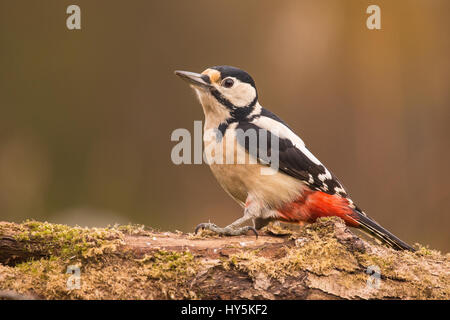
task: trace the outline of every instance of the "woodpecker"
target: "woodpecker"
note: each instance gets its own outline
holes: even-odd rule
[[[243,163],[209,163],[212,172],[225,191],[244,208],[244,215],[229,225],[222,228],[212,223],[201,223],[196,227],[195,232],[201,229],[208,229],[222,235],[241,235],[251,231],[258,235],[257,231],[272,221],[280,221],[296,223],[303,222],[313,223],[317,218],[335,216],[342,218],[348,226],[361,229],[394,249],[415,251],[415,249],[388,231],[365,213],[352,201],[341,183],[306,147],[302,139],[280,118],[260,105],[258,99],[258,93],[254,80],[247,72],[233,66],[215,66],[205,70],[201,74],[187,71],[175,71],[176,75],[188,82],[195,91],[204,111],[205,118],[204,131],[213,130],[219,133],[215,139],[204,138],[205,149],[215,147],[220,144],[225,156],[232,151],[231,158],[235,157],[237,151],[245,152],[247,158],[256,161]],[[271,148],[269,137],[278,139],[278,170],[272,174],[261,174],[261,168],[270,166],[270,161],[262,154],[274,152]],[[266,130],[267,141],[258,138],[255,152],[247,139],[238,139],[237,131],[245,132],[249,130]],[[233,149],[228,146],[238,146]]]

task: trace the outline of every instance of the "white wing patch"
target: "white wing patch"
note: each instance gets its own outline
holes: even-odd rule
[[[278,121],[265,116],[261,116],[251,121],[251,122],[258,126],[271,132],[277,135],[283,139],[289,139],[294,145],[296,147],[306,156],[313,162],[318,165],[322,165],[322,163],[307,149],[303,140],[299,137],[291,130],[286,126]],[[329,175],[331,176],[328,171],[326,173]]]

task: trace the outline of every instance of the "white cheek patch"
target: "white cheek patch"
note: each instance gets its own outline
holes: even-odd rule
[[[235,83],[232,88],[220,88],[219,92],[220,91],[224,97],[234,105],[238,107],[244,107],[249,105],[255,99],[256,95],[256,91],[254,87],[247,83],[241,82],[239,80],[235,80]]]

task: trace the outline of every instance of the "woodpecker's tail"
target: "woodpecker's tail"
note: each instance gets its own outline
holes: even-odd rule
[[[363,230],[393,248],[399,250],[404,250],[417,251],[412,247],[404,242],[366,215],[362,213],[357,210],[354,210],[356,214],[358,223]]]

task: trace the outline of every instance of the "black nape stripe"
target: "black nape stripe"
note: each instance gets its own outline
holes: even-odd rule
[[[227,119],[226,122],[222,122],[219,126],[218,129],[222,136],[217,136],[216,139],[219,142],[224,135],[226,131],[230,124],[243,121],[248,121],[248,116],[254,111],[257,100],[257,96],[248,106],[240,107],[235,106],[227,99],[216,89],[212,88],[210,90],[212,94],[216,99],[220,103],[226,107],[230,112],[230,118]]]
[[[235,109],[231,110],[230,115],[232,116],[225,121],[227,122],[223,122],[219,125],[218,129],[221,134],[221,135],[217,141],[220,142],[222,137],[225,135],[225,132],[232,123],[248,122],[252,117],[248,117],[253,111],[255,107],[255,102],[248,106],[244,107],[239,107]]]
[[[211,93],[218,102],[226,107],[231,110],[236,108],[238,108],[234,105],[220,93],[217,89],[213,88],[211,88],[210,91]]]
[[[257,100],[257,95],[250,104],[242,107],[236,106],[222,95],[217,89],[211,87],[210,91],[217,101],[226,107],[232,112],[234,112],[237,117],[241,114],[246,114],[246,115],[250,114],[256,104]],[[239,109],[246,110],[244,111],[239,111]],[[251,109],[251,111],[247,111]]]
[[[238,107],[232,110],[231,111],[230,115],[231,113],[232,118],[236,119],[237,121],[241,121],[247,119],[247,118],[253,111],[255,107],[255,105],[257,101],[255,98],[248,106],[242,107]]]

